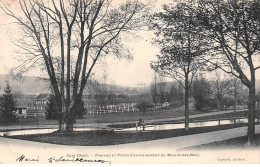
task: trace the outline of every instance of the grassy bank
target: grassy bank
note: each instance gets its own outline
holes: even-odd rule
[[[214,142],[197,146],[189,147],[182,149],[183,150],[219,150],[236,149],[247,149],[247,148],[251,149],[251,147],[249,147],[246,145],[247,141],[247,136],[242,136],[244,137],[239,137],[226,140],[222,141]],[[256,134],[255,136],[256,146],[252,147],[255,149],[259,149],[260,147],[260,134]]]
[[[223,125],[219,126],[207,127],[191,128],[188,133],[183,129],[166,130],[156,131],[152,131],[132,133],[123,132],[103,131],[88,131],[82,132],[62,133],[40,134],[35,135],[15,136],[9,136],[8,138],[20,139],[24,140],[40,142],[47,143],[59,144],[64,145],[70,145],[91,146],[95,146],[114,145],[127,143],[131,143],[145,141],[161,139],[174,137],[195,134],[209,132],[227,129],[235,128],[245,126],[245,124],[236,124],[232,125]]]

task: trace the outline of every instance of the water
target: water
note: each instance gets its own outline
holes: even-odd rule
[[[2,136],[5,135],[9,136],[24,135],[38,134],[42,134],[51,133],[55,131],[57,131],[57,129],[27,129],[25,130],[16,130],[4,132],[0,132],[1,137]]]
[[[212,121],[194,122],[193,122],[189,124],[190,128],[199,127],[205,127],[221,125],[235,124],[242,123],[247,123],[248,121],[248,119],[242,118],[239,119],[223,120]],[[16,130],[4,132],[0,132],[0,136],[6,135],[11,136],[22,135],[41,134],[46,134],[51,133],[58,130],[59,129],[26,129],[24,130]],[[172,124],[152,125],[146,125],[145,127],[145,131],[158,130],[166,130],[177,129],[181,129],[185,128],[185,127],[184,123],[180,123],[178,124]],[[84,131],[99,130],[103,128],[93,127],[75,127],[74,130],[77,131]],[[114,129],[114,131],[123,132],[127,132],[136,131],[136,127],[132,128],[118,129]],[[142,128],[138,128],[138,130],[142,130]],[[257,122],[257,118],[255,121]]]
[[[198,127],[207,127],[211,126],[224,125],[238,123],[247,123],[248,121],[248,120],[243,118],[243,119],[222,120],[218,121],[213,121],[195,122],[189,123],[189,127],[191,128]],[[171,124],[153,125],[146,125],[145,128],[146,131],[155,130],[168,130],[177,129],[181,129],[185,128],[185,124],[183,123],[179,123],[181,124]],[[136,131],[136,127],[132,128],[118,129],[115,129],[115,131],[125,132],[130,131]],[[137,129],[140,130],[140,128]]]

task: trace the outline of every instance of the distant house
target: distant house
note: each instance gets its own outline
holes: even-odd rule
[[[22,116],[26,115],[27,113],[27,108],[19,108],[17,107],[15,112],[16,112],[17,115]]]
[[[169,106],[169,102],[165,102],[164,104],[163,102],[163,107]]]
[[[16,97],[16,107],[17,105],[16,111],[15,111],[18,116],[22,116],[26,118],[26,117],[33,116],[33,117],[40,116],[44,116],[44,111],[50,95],[48,94],[40,94],[38,95],[19,95],[19,97]]]
[[[15,95],[16,108],[15,112],[18,116],[22,116],[26,117],[28,108],[28,106],[32,106],[34,102],[34,100],[36,96],[34,95],[18,94]]]
[[[36,104],[42,104],[46,105],[48,101],[50,94],[40,94],[36,97],[35,102],[36,100]]]

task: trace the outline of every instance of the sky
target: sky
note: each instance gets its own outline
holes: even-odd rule
[[[104,83],[115,84],[125,86],[132,86],[145,85],[150,84],[153,80],[154,75],[154,71],[150,67],[150,62],[157,59],[155,55],[159,53],[159,49],[155,46],[151,44],[152,38],[156,36],[151,32],[144,31],[140,31],[139,34],[141,38],[135,39],[131,39],[124,41],[127,45],[133,57],[132,61],[121,59],[119,60],[113,57],[109,57],[105,60],[105,64],[101,66],[97,66],[94,70],[96,79]],[[18,33],[16,25],[12,23],[13,21],[12,19],[4,14],[2,10],[0,10],[0,74],[7,74],[11,68],[15,67],[19,64],[19,60],[16,58],[20,56],[17,52],[17,48],[12,41],[12,37]],[[151,7],[156,10],[160,10],[163,3],[164,4],[168,4],[175,0],[162,0],[158,1],[154,0],[149,0],[154,7]],[[7,3],[14,12],[19,13],[20,11],[18,7],[18,0],[1,0]],[[36,69],[35,72],[31,71],[25,75],[37,76],[39,72],[38,73]],[[126,0],[114,0],[115,4],[121,3]],[[173,79],[166,79],[167,81],[171,81]],[[141,1],[147,2],[148,0],[143,0]],[[260,76],[256,75],[259,80]]]
[[[111,83],[119,85],[127,86],[131,86],[143,84],[149,84],[152,82],[154,74],[150,67],[150,62],[155,59],[155,55],[159,52],[158,48],[151,44],[151,40],[154,34],[151,32],[146,32],[138,32],[142,39],[135,40],[125,41],[134,59],[130,61],[122,59],[119,60],[112,57],[106,59],[105,64],[102,68],[98,67],[94,69],[96,74],[97,79],[102,80],[102,78],[104,82]],[[16,58],[17,56],[17,48],[12,41],[12,37],[16,32],[16,25],[12,23],[12,19],[4,14],[2,10],[0,10],[0,70],[0,74],[5,74],[9,73],[10,69],[18,65],[20,61]],[[19,13],[18,0],[3,0],[3,2],[7,3],[12,10]],[[161,8],[162,4],[171,2],[168,0],[162,0],[158,1],[154,0],[149,0],[154,6],[154,8],[159,9]],[[30,72],[25,75],[35,76],[39,72]],[[121,3],[125,0],[114,0],[114,3]],[[106,71],[106,79],[104,79],[104,75],[103,71]],[[144,2],[149,1],[147,0],[143,0]]]

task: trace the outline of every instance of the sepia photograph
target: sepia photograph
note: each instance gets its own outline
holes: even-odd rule
[[[91,165],[104,164],[260,164],[260,0],[255,0],[0,0],[0,164],[76,164],[86,164]]]

